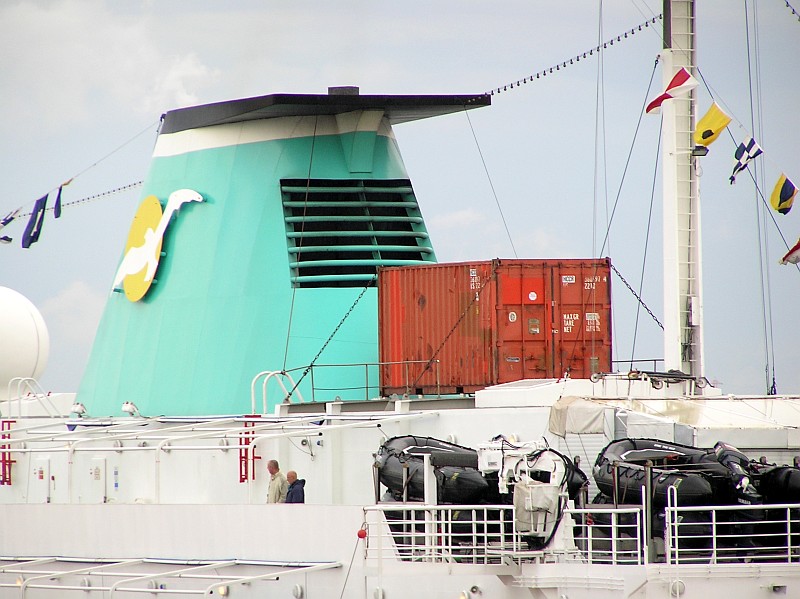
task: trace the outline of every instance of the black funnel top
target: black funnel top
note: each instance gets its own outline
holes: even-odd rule
[[[164,115],[160,133],[165,134],[214,125],[289,116],[332,115],[359,110],[383,110],[391,124],[395,124],[458,112],[464,110],[491,105],[491,96],[486,94],[472,95],[366,95],[333,93],[325,95],[301,94],[274,94],[251,98],[233,100],[173,110]]]

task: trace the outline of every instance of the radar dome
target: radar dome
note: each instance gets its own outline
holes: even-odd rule
[[[7,398],[8,384],[14,377],[26,377],[37,378],[43,373],[48,359],[50,343],[47,328],[41,314],[31,301],[21,294],[9,288],[0,286],[0,398]]]

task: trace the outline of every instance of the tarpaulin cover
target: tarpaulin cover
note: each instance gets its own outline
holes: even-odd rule
[[[571,396],[561,397],[551,408],[549,420],[549,431],[561,437],[565,437],[566,433],[604,433],[604,411],[607,406],[581,397]]]

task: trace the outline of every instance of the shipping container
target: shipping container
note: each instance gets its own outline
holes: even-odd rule
[[[470,393],[490,385],[526,379],[560,378],[566,374],[572,378],[589,378],[592,373],[612,370],[610,263],[608,259],[498,260],[491,261],[381,268],[378,277],[381,382],[383,394],[453,394]]]

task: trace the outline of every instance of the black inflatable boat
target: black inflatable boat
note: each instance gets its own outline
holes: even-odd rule
[[[640,503],[642,499],[642,488],[645,484],[646,466],[650,465],[651,488],[654,507],[666,506],[668,489],[675,487],[678,505],[699,505],[760,504],[764,501],[752,482],[752,474],[749,459],[734,447],[724,443],[717,443],[713,449],[704,449],[652,439],[626,439],[614,440],[600,453],[594,466],[593,474],[599,490],[605,495],[615,499],[620,503]]]
[[[491,495],[490,484],[477,468],[478,464],[478,456],[475,450],[430,437],[408,435],[392,438],[383,443],[376,457],[379,479],[396,497],[414,501],[424,501],[423,460],[425,455],[430,455],[436,478],[438,503],[447,504],[468,504],[486,502]],[[494,487],[496,494],[496,480]]]

